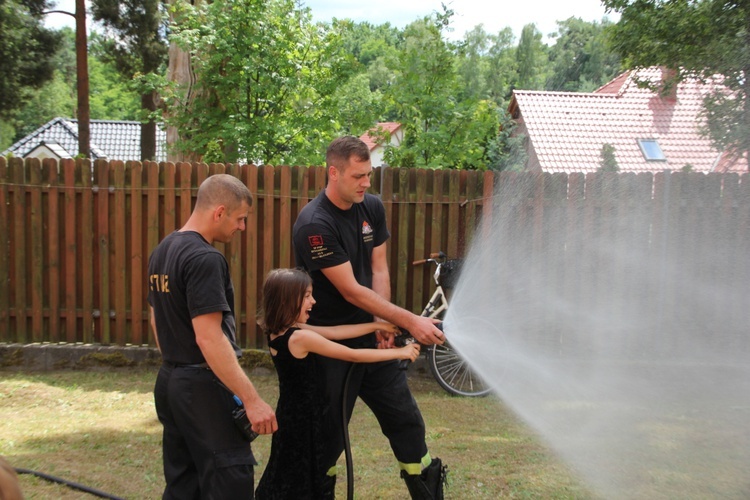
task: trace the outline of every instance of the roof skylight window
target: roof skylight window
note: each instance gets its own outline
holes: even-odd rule
[[[665,161],[667,160],[657,140],[655,139],[637,139],[637,142],[644,157],[648,161]]]

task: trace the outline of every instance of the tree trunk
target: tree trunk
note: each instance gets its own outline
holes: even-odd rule
[[[154,161],[156,158],[156,123],[152,118],[146,123],[141,123],[141,161]],[[152,117],[154,112],[157,108],[156,103],[157,96],[155,91],[141,95],[141,103],[142,109],[147,109]]]
[[[90,159],[90,118],[89,95],[89,81],[87,57],[87,42],[86,19],[85,0],[76,0],[75,21],[76,19],[76,36],[75,40],[76,52],[77,82],[77,110],[79,154]]]
[[[167,77],[170,82],[176,82],[180,88],[184,88],[186,93],[186,106],[190,108],[196,76],[191,65],[190,54],[182,50],[174,43],[170,43],[169,52],[169,61]],[[179,131],[174,126],[168,126],[166,131],[167,151],[167,160],[171,162],[184,161],[200,161],[201,155],[191,152],[175,151],[174,146],[179,140]],[[199,4],[202,0],[188,0],[193,5]],[[178,2],[187,0],[169,0],[171,3]]]

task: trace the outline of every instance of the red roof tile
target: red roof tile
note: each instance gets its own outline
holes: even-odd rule
[[[377,146],[378,136],[385,132],[392,134],[401,127],[401,124],[397,122],[381,122],[363,134],[360,139],[367,144],[370,151],[373,151]]]
[[[703,121],[700,116],[704,96],[714,88],[713,84],[703,84],[694,79],[679,84],[671,96],[662,97],[652,90],[637,86],[634,72],[626,72],[592,93],[529,91],[515,91],[509,109],[519,121],[519,131],[526,134],[533,149],[541,170],[548,172],[594,172],[600,167],[602,146],[607,143],[614,146],[616,159],[621,172],[652,172],[667,169],[678,170],[689,164],[694,171],[705,172],[717,171],[717,166],[727,166],[726,158],[711,146],[710,141],[701,134]],[[637,143],[637,139],[657,139],[668,161],[646,161]],[[659,83],[663,71],[657,67],[637,71],[638,79]],[[735,164],[731,170],[747,170],[747,162],[743,159],[740,164]]]

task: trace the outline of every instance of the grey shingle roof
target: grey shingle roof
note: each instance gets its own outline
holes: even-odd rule
[[[140,122],[132,121],[90,120],[91,145],[91,159],[106,158],[112,160],[140,160]],[[78,121],[74,119],[68,119],[57,117],[14,144],[0,155],[6,156],[10,153],[17,157],[25,157],[43,143],[60,154],[62,158],[74,157],[78,151]],[[157,126],[156,139],[156,161],[166,161],[166,133],[161,126]]]

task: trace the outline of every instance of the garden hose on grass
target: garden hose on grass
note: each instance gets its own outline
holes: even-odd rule
[[[121,497],[118,497],[74,482],[65,480],[45,473],[23,468],[14,468],[17,474],[29,474],[51,482],[64,485],[76,490],[82,491],[101,498],[112,500],[125,500]]]
[[[355,364],[351,363],[347,370],[344,383],[341,403],[342,417],[342,425],[343,439],[346,463],[347,485],[347,500],[353,500],[354,494],[353,459],[352,461],[351,450],[348,429],[347,409],[346,401],[347,403],[348,386]]]

